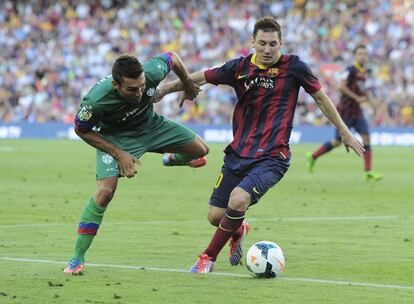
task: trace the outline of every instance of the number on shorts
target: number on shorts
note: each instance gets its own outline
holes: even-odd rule
[[[214,188],[217,189],[220,185],[222,181],[224,176],[223,173],[220,173],[220,174],[217,180]]]

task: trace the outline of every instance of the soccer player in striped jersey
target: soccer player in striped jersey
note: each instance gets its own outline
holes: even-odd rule
[[[96,149],[96,190],[82,211],[77,231],[77,238],[74,250],[68,266],[63,272],[74,275],[83,273],[86,252],[90,246],[102,222],[104,214],[116,191],[119,177],[125,176],[131,179],[137,172],[135,166],[141,156],[146,152],[167,153],[165,158],[169,165],[186,165],[192,167],[201,167],[207,162],[204,157],[208,152],[208,146],[199,136],[185,126],[169,120],[154,112],[152,98],[158,85],[170,71],[174,71],[181,81],[185,82],[185,90],[194,98],[200,89],[189,77],[187,70],[177,53],[167,52],[154,57],[142,64],[133,55],[123,55],[117,58],[112,68],[112,73],[96,83],[94,87],[83,97],[80,108],[75,118],[75,130],[81,139]]]
[[[367,72],[366,68],[366,64],[368,60],[368,52],[365,45],[358,45],[354,50],[355,61],[353,65],[348,67],[342,75],[341,81],[339,85],[339,89],[342,94],[338,107],[338,111],[348,128],[354,128],[360,135],[363,141],[365,151],[364,156],[364,168],[366,180],[381,180],[383,176],[371,170],[372,164],[372,153],[370,145],[370,136],[368,123],[364,116],[360,105],[369,101],[370,94],[366,87]],[[308,169],[311,173],[314,171],[314,166],[317,158],[337,147],[341,144],[341,137],[337,129],[334,139],[325,143],[313,153],[307,153]]]
[[[249,230],[249,225],[244,219],[247,208],[257,203],[266,192],[280,181],[289,167],[290,157],[289,141],[296,104],[300,87],[312,96],[323,112],[338,129],[343,143],[348,151],[352,149],[360,156],[364,151],[362,145],[355,139],[341,119],[332,102],[322,89],[319,82],[310,69],[298,56],[281,54],[282,35],[280,26],[273,17],[261,17],[254,26],[252,42],[255,53],[248,56],[231,60],[218,67],[194,73],[189,76],[199,85],[207,83],[217,85],[224,84],[233,87],[238,98],[233,117],[233,140],[225,149],[224,163],[209,202],[208,221],[217,228],[211,240],[190,271],[200,273],[212,272],[217,257],[224,246],[230,239],[230,248],[229,261],[231,265],[239,264],[243,255],[242,244]],[[159,86],[159,90],[153,101],[158,102],[165,94],[182,90],[183,86],[179,80]],[[181,101],[186,98],[185,93]]]

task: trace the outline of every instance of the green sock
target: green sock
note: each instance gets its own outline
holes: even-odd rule
[[[80,218],[80,222],[77,230],[78,234],[74,251],[71,259],[79,259],[83,264],[85,259],[85,254],[92,242],[102,221],[103,217],[106,207],[101,207],[97,205],[93,198],[91,198],[85,207],[82,213]]]
[[[188,156],[188,155],[177,153],[173,153],[172,155],[172,159],[175,164],[178,165],[187,165],[188,162],[196,158]]]

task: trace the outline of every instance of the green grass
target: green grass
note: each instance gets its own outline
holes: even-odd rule
[[[305,152],[315,149],[316,145],[293,146],[292,166],[283,180],[264,197],[259,204],[248,211],[247,217],[253,228],[244,246],[262,240],[274,241],[284,249],[287,266],[281,279],[265,280],[251,278],[244,267],[230,267],[227,261],[227,246],[216,263],[216,272],[234,275],[195,275],[184,272],[171,272],[159,270],[87,266],[85,276],[67,277],[61,271],[71,254],[74,245],[76,225],[82,208],[95,189],[95,151],[82,142],[66,141],[1,140],[0,146],[0,303],[277,303],[412,303],[414,298],[414,210],[413,206],[414,148],[374,147],[374,169],[385,175],[381,182],[364,181],[362,173],[362,159],[338,149],[318,160],[314,175],[305,171]],[[208,166],[200,169],[180,168],[163,168],[158,154],[147,154],[142,159],[143,165],[134,179],[121,179],[115,197],[108,210],[98,235],[88,253],[87,262],[108,265],[123,265],[186,270],[194,263],[196,256],[207,244],[214,230],[206,221],[207,202],[221,166],[224,146],[212,145]],[[21,258],[57,262],[52,263],[9,261],[3,257]],[[365,283],[360,286],[341,282]],[[409,286],[405,290],[397,286]]]

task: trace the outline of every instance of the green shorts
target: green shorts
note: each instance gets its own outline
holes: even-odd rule
[[[193,131],[182,125],[167,119],[160,115],[156,115],[156,119],[153,119],[149,125],[147,125],[144,131],[140,131],[136,133],[129,131],[125,133],[121,133],[114,135],[100,134],[106,139],[122,150],[126,151],[138,158],[140,158],[145,152],[151,152],[164,153],[163,149],[167,147],[174,146],[178,147],[188,145],[195,139],[196,135]],[[118,164],[116,160],[110,155],[100,150],[97,150],[96,157],[96,179],[99,180],[108,177],[117,176],[119,175]]]

